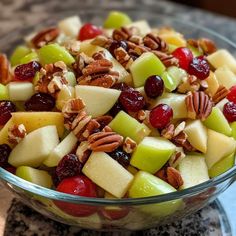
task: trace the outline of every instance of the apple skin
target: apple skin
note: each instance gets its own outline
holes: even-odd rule
[[[232,122],[231,125],[232,133],[231,133],[233,138],[236,140],[236,121],[234,122]]]
[[[9,94],[7,86],[6,86],[2,84],[0,84],[0,100],[9,100]]]
[[[174,90],[175,88],[176,90],[177,85],[176,80],[175,80],[171,77],[167,71],[163,71],[165,72],[161,75],[161,77],[164,83],[166,89],[170,92]]]
[[[163,138],[159,137],[145,137],[143,140],[137,147],[132,155],[130,162],[131,165],[141,170],[146,171],[153,174],[157,172],[168,160],[175,150],[176,146],[169,141]]]
[[[225,157],[222,159],[209,169],[209,176],[212,178],[218,176],[223,173],[225,172],[234,166],[235,162],[235,153],[233,153],[231,154],[226,157]]]
[[[29,53],[30,53],[30,49],[28,47],[21,45],[17,47],[16,48],[13,52],[10,58],[11,66],[15,66],[19,64],[20,64],[20,62],[21,58],[22,58]]]

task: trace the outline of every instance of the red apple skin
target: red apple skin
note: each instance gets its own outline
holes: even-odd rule
[[[130,210],[128,207],[117,207],[117,210],[113,209],[110,209],[106,207],[105,207],[100,210],[100,214],[105,218],[112,221],[113,220],[118,220],[125,217],[126,216],[127,216]]]

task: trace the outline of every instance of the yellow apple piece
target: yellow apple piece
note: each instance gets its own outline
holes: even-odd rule
[[[186,47],[187,44],[185,39],[184,39],[183,35],[177,32],[173,31],[168,31],[170,32],[164,32],[159,34],[160,38],[161,38],[166,42],[169,44],[176,45],[174,46],[181,47]]]
[[[220,66],[222,67],[218,67],[215,72],[215,75],[219,83],[219,84],[224,86],[228,89],[230,89],[232,86],[236,85],[236,75],[226,66]]]
[[[9,99],[12,101],[25,101],[29,99],[34,93],[34,91],[33,84],[29,82],[11,82],[7,85],[9,94]]]
[[[56,107],[58,110],[62,110],[62,109],[65,104],[69,99],[73,99],[75,96],[75,91],[74,87],[65,85],[64,84],[59,92],[58,91],[56,102]]]
[[[14,125],[13,118],[11,118],[4,126],[0,131],[0,144],[7,144],[12,147],[14,145],[10,143],[9,144],[8,137],[8,132],[9,128],[13,126]]]
[[[210,71],[210,75],[204,80],[207,82],[208,86],[207,90],[206,88],[206,93],[210,94],[212,96],[216,93],[219,87],[219,83],[215,75],[212,71]]]

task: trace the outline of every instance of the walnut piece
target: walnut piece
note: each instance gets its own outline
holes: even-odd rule
[[[12,79],[12,75],[10,69],[10,62],[8,60],[6,55],[0,53],[0,83],[4,84],[5,85],[9,83]]]
[[[25,124],[22,124],[18,125],[14,125],[11,127],[9,127],[8,132],[8,141],[13,144],[18,144],[27,134],[26,129],[24,125]]]
[[[123,144],[123,150],[127,153],[132,153],[135,149],[137,147],[137,143],[132,139],[128,137],[126,137]]]

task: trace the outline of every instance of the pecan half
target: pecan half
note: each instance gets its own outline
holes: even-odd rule
[[[0,54],[0,83],[4,84],[5,85],[11,81],[12,79],[12,75],[10,71],[10,64],[8,60],[6,55],[4,54]]]
[[[123,149],[126,153],[130,153],[129,154],[133,152],[137,146],[137,143],[135,141],[128,137],[126,137],[123,144]]]
[[[17,144],[27,135],[25,126],[23,125],[25,124],[22,124],[18,125],[14,125],[8,129],[8,141],[13,144]]]
[[[124,48],[120,47],[116,49],[115,48],[114,53],[115,57],[120,64],[124,67],[126,68],[124,69],[129,69],[129,68],[133,62],[134,61],[133,59]]]
[[[91,153],[91,151],[89,149],[89,145],[88,141],[85,141],[81,142],[76,151],[76,155],[78,158],[80,162],[84,164],[87,160],[89,156]]]
[[[172,55],[168,54],[167,53],[155,50],[153,51],[152,51],[162,62],[166,67],[174,66],[178,66],[179,62],[179,60]]]
[[[143,41],[144,45],[152,50],[162,51],[163,52],[167,52],[168,50],[168,46],[166,42],[156,35],[152,33],[150,33],[146,35],[143,39]]]
[[[112,152],[113,151],[119,147],[122,143],[123,141],[123,137],[118,134],[117,134],[114,132],[97,132],[99,133],[95,133],[89,136],[88,141],[90,145],[90,149],[94,151]]]
[[[112,120],[113,119],[112,116],[107,115],[103,115],[103,116],[96,117],[95,119],[100,125],[100,127],[101,129],[108,125]]]
[[[56,39],[59,35],[59,29],[55,27],[51,28],[48,28],[41,31],[34,36],[31,40],[32,45],[36,48],[39,48],[50,42],[51,42]]]
[[[192,119],[198,119],[205,120],[210,114],[212,110],[213,104],[213,103],[209,96],[202,91],[198,91],[200,92],[189,92],[186,98],[185,97],[186,108],[187,106],[188,117]]]
[[[218,89],[214,95],[213,94],[212,101],[216,104],[222,100],[228,95],[229,91],[225,86],[221,85],[220,85]]]
[[[113,41],[113,39],[105,36],[104,35],[100,35],[98,36],[91,41],[91,44],[94,45],[106,48],[107,49],[109,48]]]
[[[198,44],[201,49],[202,49],[205,54],[210,54],[214,53],[217,49],[216,45],[215,45],[214,41],[207,38],[201,38],[198,40]]]
[[[54,94],[62,89],[63,85],[69,84],[68,83],[68,82],[65,78],[60,76],[56,76],[54,75],[52,80],[49,83],[47,87],[50,94]]]
[[[122,28],[116,29],[114,30],[112,36],[113,39],[118,41],[123,40],[128,40],[132,35],[133,34],[132,29],[124,27],[120,27]]]

